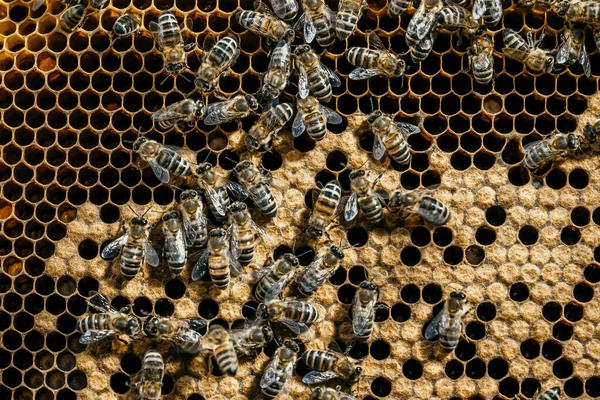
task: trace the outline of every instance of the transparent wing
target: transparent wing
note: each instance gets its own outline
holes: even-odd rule
[[[338,378],[338,374],[332,371],[318,372],[320,371],[311,371],[302,378],[302,382],[308,385],[313,385],[320,384],[327,381]]]
[[[210,33],[204,38],[202,46],[203,51],[207,52],[211,50],[217,41],[216,36],[211,33]]]
[[[287,274],[279,279],[271,288],[265,295],[265,301],[267,302],[278,299],[283,291],[288,282],[290,281],[293,276],[293,272],[288,274]]]
[[[530,52],[523,50],[511,48],[506,48],[506,47],[502,49],[503,54],[510,58],[514,59],[518,61],[522,62],[526,59]]]
[[[174,335],[174,339],[180,341],[184,343],[189,343],[191,344],[196,343],[202,340],[203,336],[198,332],[194,330],[186,329],[181,329],[177,330],[179,331]]]
[[[278,352],[276,352],[272,359],[267,366],[263,375],[260,381],[260,387],[264,389],[270,386],[274,383],[279,379],[279,375],[276,373],[279,368],[279,361]]]
[[[559,47],[556,56],[556,60],[558,64],[564,64],[568,62],[571,49],[570,48],[570,44],[566,41],[564,41]]]
[[[164,45],[164,35],[161,26],[157,23],[153,21],[151,21],[149,25],[149,28],[155,40],[161,49]]]
[[[409,123],[399,122],[394,122],[394,125],[400,130],[402,134],[407,135],[419,134],[421,132],[419,127],[415,125]]]
[[[346,204],[344,212],[344,219],[348,222],[353,220],[357,216],[359,211],[358,204],[358,197],[356,193],[357,192],[352,192]]]
[[[369,31],[367,37],[368,47],[374,49],[387,51],[386,47],[378,36],[374,31]]]
[[[206,116],[203,122],[207,125],[216,125],[228,122],[234,119],[239,113],[232,110],[233,100],[232,99],[224,101],[218,103],[214,103],[208,106],[206,112]]]
[[[419,9],[410,21],[408,29],[410,30],[412,25],[413,30],[414,28],[415,35],[420,41],[427,36],[431,30],[435,22],[437,16],[437,12],[425,11],[419,15]]]
[[[187,213],[182,211],[181,213],[182,217],[183,226],[185,234],[186,244],[189,248],[193,245],[195,240],[199,233],[197,229],[197,226],[193,223],[191,219]]]
[[[380,74],[380,70],[377,68],[373,68],[367,69],[359,67],[351,71],[349,75],[349,78],[353,80],[362,80],[377,76]]]
[[[305,42],[307,43],[311,43],[314,39],[316,37],[316,33],[317,31],[314,25],[314,23],[310,14],[311,13],[305,13],[304,16],[305,16],[303,30],[305,38]]]
[[[319,66],[322,72],[326,73],[325,74],[328,78],[330,80],[331,86],[336,87],[342,86],[341,85],[341,81],[337,75],[326,66],[322,63],[319,63]]]
[[[298,335],[308,331],[309,329],[307,325],[301,322],[297,322],[292,320],[286,319],[282,319],[280,322],[290,329],[293,332]]]
[[[275,238],[266,231],[263,227],[259,225],[253,220],[251,222],[251,226],[255,233],[258,234],[263,241],[264,242],[268,244],[272,244],[276,243],[276,242]]]
[[[486,8],[485,0],[474,0],[472,11],[472,14],[475,19],[478,20],[486,13]]]
[[[286,12],[286,5],[284,0],[270,0],[271,5],[276,16],[280,18],[280,19],[284,19]]]
[[[160,120],[165,121],[175,121],[183,118],[187,118],[187,115],[180,112],[179,103],[175,103],[167,107],[165,107],[153,113],[151,117],[155,122]]]
[[[327,123],[334,124],[334,125],[342,123],[343,121],[342,117],[335,111],[325,106],[321,105],[320,104],[319,108],[322,113],[327,117]]]
[[[305,69],[301,66],[298,68],[299,70],[298,87],[299,91],[298,93],[300,97],[304,99],[304,98],[308,97],[310,91],[310,87],[308,79],[308,76]]]
[[[154,267],[158,266],[159,262],[159,258],[157,253],[149,240],[146,240],[143,245],[144,249],[144,256],[145,260],[150,266]]]
[[[591,66],[588,54],[585,45],[585,43],[582,43],[582,47],[579,54],[578,60],[579,62],[582,66],[586,77],[590,77],[591,73]]]
[[[292,133],[293,137],[298,137],[304,132],[305,128],[304,117],[304,113],[300,111],[299,110],[293,122],[292,127]]]
[[[355,301],[353,305],[352,312],[352,322],[353,330],[355,334],[360,335],[364,334],[367,328],[370,324],[369,323],[372,319],[374,311],[374,301],[373,304],[370,303],[364,306],[359,302]]]
[[[32,6],[32,10],[35,11],[37,11],[45,2],[45,0],[35,0]]]
[[[226,210],[223,204],[221,197],[220,197],[218,192],[215,191],[215,189],[208,185],[205,185],[204,188],[205,191],[209,200],[213,205],[216,212],[221,216],[225,216],[226,214]]]
[[[262,267],[255,270],[251,272],[250,277],[250,281],[258,283],[264,277],[274,269],[275,265],[272,261],[273,260],[268,260],[271,261]]]
[[[379,160],[384,156],[386,149],[385,145],[379,135],[374,135],[373,155],[376,160]]]
[[[241,254],[242,250],[239,246],[239,229],[237,224],[233,223],[230,228],[230,249],[232,256],[234,259],[238,259]]]
[[[101,252],[101,258],[108,260],[114,259],[119,253],[122,247],[127,243],[129,235],[127,233],[109,243]]]
[[[157,178],[157,179],[163,183],[169,183],[170,178],[169,171],[158,164],[157,160],[153,158],[149,158],[147,161],[152,170]]]
[[[491,57],[487,57],[486,55],[479,55],[479,56],[473,58],[473,68],[477,70],[486,70],[490,68],[492,60]]]
[[[201,279],[205,276],[208,271],[208,263],[209,253],[208,249],[204,249],[201,253],[199,257],[192,270],[191,277],[192,281],[197,281]]]
[[[117,332],[113,330],[87,330],[79,339],[80,344],[87,344],[96,342],[104,339],[113,335]]]
[[[249,194],[243,186],[238,183],[231,181],[227,179],[223,178],[223,181],[226,188],[236,197],[241,201],[245,200],[249,195]]]
[[[239,261],[236,259],[232,257],[234,256],[230,254],[229,259],[231,272],[235,275],[239,275],[243,274],[243,268]]]
[[[449,316],[444,306],[444,308],[434,317],[434,318],[427,327],[424,334],[425,339],[429,340],[433,340],[437,336],[439,335],[440,326],[448,324]]]
[[[88,304],[98,311],[103,312],[115,313],[117,312],[110,304],[109,300],[105,296],[98,292],[95,292],[92,297],[88,300]]]
[[[165,254],[169,254],[168,257],[168,261],[177,263],[181,263],[186,261],[187,255],[186,247],[184,238],[182,230],[178,230],[175,236],[175,240],[166,241],[167,246],[166,249]]]

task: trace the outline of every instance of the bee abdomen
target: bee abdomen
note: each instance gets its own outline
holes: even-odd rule
[[[263,183],[259,183],[259,184],[253,187],[249,188],[249,191],[253,200],[256,205],[262,212],[266,216],[271,217],[275,217],[277,214],[277,204],[268,186]]]
[[[109,328],[108,320],[109,320],[108,316],[102,313],[98,313],[100,314],[95,314],[87,316],[79,320],[76,325],[76,331],[83,333],[89,330],[101,330]]]
[[[365,68],[373,68],[377,66],[378,53],[369,49],[361,47],[351,47],[346,54],[346,59],[353,65]]]
[[[379,223],[383,218],[383,208],[380,203],[378,199],[374,196],[369,196],[371,197],[359,199],[358,203],[361,210],[367,219],[368,220],[373,223]]]
[[[386,140],[386,148],[390,157],[394,160],[401,165],[406,165],[410,162],[411,156],[410,147],[409,149],[408,143],[401,135],[398,131],[393,138]]]
[[[324,74],[323,75],[318,67],[308,72],[308,81],[309,81],[312,94],[319,100],[323,102],[329,102],[332,96],[332,88],[329,80]]]
[[[259,30],[261,26],[265,25],[265,20],[264,16],[256,12],[252,11],[245,10],[237,14],[237,18],[239,23],[243,26],[250,30]]]
[[[290,319],[300,322],[307,323],[312,323],[317,320],[318,316],[318,312],[316,308],[311,305],[307,303],[301,302],[290,302],[291,312]]]
[[[126,244],[123,248],[121,256],[121,272],[125,278],[130,279],[134,278],[138,273],[142,263],[143,255],[143,251],[142,246],[136,244],[132,245],[128,245]]]
[[[186,341],[178,340],[177,339],[176,344],[180,352],[186,354],[198,354],[202,351],[203,347],[202,342],[203,336],[198,333],[198,332],[190,330],[189,332],[186,332],[187,339]],[[189,340],[189,336],[193,336],[195,340]]]
[[[443,203],[436,199],[429,197],[425,197],[421,203],[419,208],[423,211],[420,214],[424,216],[431,222],[435,224],[441,225],[448,221],[450,217],[450,210]]]
[[[326,120],[324,116],[319,113],[312,113],[305,117],[305,124],[307,133],[313,140],[318,141],[322,140],[325,136],[326,132]]]
[[[448,351],[455,349],[459,341],[461,332],[460,333],[460,329],[450,328],[440,332],[440,342],[443,348]]]
[[[273,398],[277,397],[282,390],[285,385],[287,380],[286,377],[286,372],[283,368],[279,367],[270,372],[276,376],[272,381],[272,382],[269,386],[262,388],[262,392],[265,397],[269,399],[273,399]]]
[[[67,9],[61,16],[60,20],[62,28],[67,31],[71,31],[78,27],[79,24],[81,23],[85,13],[85,8],[82,4],[77,4]]]
[[[404,13],[408,8],[410,4],[410,1],[402,0],[391,0],[389,3],[389,13],[394,16],[398,16]]]
[[[341,186],[335,181],[327,184],[323,189],[321,194],[318,198],[318,200],[314,206],[314,212],[318,212],[322,213],[326,215],[333,215],[339,203],[341,195]]]
[[[235,40],[231,37],[227,36],[217,42],[214,46],[210,51],[207,59],[216,65],[223,65],[229,63],[235,52],[237,48],[237,44]]]
[[[321,12],[320,15],[313,17],[313,22],[316,29],[316,40],[319,45],[324,48],[327,48],[333,45],[335,40],[333,26],[330,24],[328,19]]]
[[[332,353],[328,351],[320,350],[309,350],[303,353],[302,358],[303,362],[310,368],[322,372],[331,370],[337,360],[337,356]]]
[[[180,33],[180,28],[176,18],[172,13],[167,11],[163,11],[159,16],[158,23],[162,28],[163,34],[164,39],[166,43],[172,42],[177,39],[177,35]]]
[[[336,32],[339,39],[344,40],[350,36],[355,29],[358,21],[358,16],[351,12],[345,11],[339,11],[337,15],[336,28]]]
[[[209,263],[209,273],[212,281],[215,286],[221,289],[225,289],[229,285],[231,277],[230,269],[228,265],[228,261],[225,257],[221,256],[210,256]]]
[[[371,320],[368,327],[366,327],[363,333],[359,335],[356,335],[357,340],[364,343],[368,341],[372,333],[373,329],[373,323]]]
[[[179,176],[188,176],[192,174],[192,169],[188,162],[179,155],[169,150],[165,149],[161,149],[157,158],[158,164],[167,169],[170,173]]]
[[[156,381],[162,381],[163,374],[164,368],[164,362],[163,358],[159,352],[155,350],[148,350],[144,355],[142,364],[143,366],[143,374],[145,380]]]
[[[234,349],[232,345],[227,343],[217,347],[214,351],[214,356],[218,366],[222,372],[228,375],[233,376],[236,374],[238,365],[237,357]]]

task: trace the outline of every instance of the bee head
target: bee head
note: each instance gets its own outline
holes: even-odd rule
[[[396,63],[396,68],[394,72],[394,76],[399,77],[403,75],[406,69],[406,64],[404,60],[399,60],[397,64]]]
[[[162,219],[164,220],[162,221],[166,221],[177,218],[179,217],[179,213],[176,211],[172,211],[163,215]]]
[[[352,171],[349,176],[349,177],[351,180],[365,175],[366,174],[364,170],[359,170],[355,171]]]
[[[571,151],[576,150],[580,147],[580,142],[577,136],[573,134],[569,134],[567,138],[567,143],[568,147]]]
[[[245,98],[248,104],[248,106],[251,111],[255,111],[258,109],[259,105],[259,104],[255,97],[251,95],[246,95]]]
[[[454,291],[450,293],[450,298],[458,299],[460,300],[464,300],[466,299],[466,295],[464,292],[460,291]]]
[[[260,143],[254,138],[248,135],[246,135],[244,140],[247,148],[251,151],[258,151],[261,147]]]
[[[344,253],[343,249],[339,246],[336,245],[332,245],[330,248],[331,253],[335,255],[338,259],[343,259],[344,257]]]
[[[372,291],[376,290],[376,286],[373,282],[369,281],[362,281],[359,286],[361,289],[365,289],[371,291]]]
[[[551,71],[554,65],[555,60],[554,57],[550,56],[546,58],[545,63],[546,70],[547,72]]]
[[[294,52],[296,56],[299,56],[305,53],[310,51],[310,46],[306,44],[301,45],[297,46]]]
[[[264,303],[260,303],[262,304],[259,304],[256,310],[256,314],[257,318],[259,318],[263,320],[265,320],[267,319],[269,315],[267,307]]]
[[[308,229],[307,227],[307,232],[311,237],[316,238],[320,237],[323,235],[323,231],[320,229],[309,227]]]
[[[190,198],[196,198],[198,197],[198,193],[194,190],[185,190],[187,191],[183,191],[180,196],[180,200],[184,200]]]
[[[143,144],[147,142],[148,139],[144,137],[140,137],[136,139],[132,147],[134,151],[138,151]]]
[[[299,348],[298,344],[293,341],[289,340],[287,340],[284,342],[284,346],[288,348],[292,351],[296,353],[299,352]]]
[[[199,174],[203,174],[208,171],[212,169],[212,164],[208,163],[209,162],[205,162],[201,164],[196,168],[196,173]]]
[[[215,228],[210,231],[209,234],[210,237],[214,237],[219,238],[217,237],[222,237],[226,236],[226,231],[220,228]]]
[[[321,398],[323,390],[320,386],[319,388],[316,388],[312,393],[310,400],[317,400]]]
[[[349,376],[349,381],[352,382],[357,382],[362,372],[362,367],[358,366],[356,366],[353,371]]]
[[[143,330],[145,335],[152,338],[155,337],[158,333],[158,327],[159,321],[157,317],[153,316],[146,319],[143,324]]]
[[[271,342],[274,338],[274,333],[272,329],[269,325],[266,325],[262,327],[261,332],[265,342]]]
[[[295,37],[295,31],[292,29],[288,29],[285,34],[285,40],[290,43],[293,42],[293,41]]]
[[[136,317],[130,317],[127,322],[126,325],[125,330],[126,334],[132,336],[136,336],[140,333],[141,329],[141,327],[140,320]]]
[[[377,110],[373,112],[368,116],[368,121],[369,123],[373,123],[376,119],[382,116],[384,114],[379,110]]]
[[[564,17],[568,10],[570,6],[570,0],[561,0],[563,1],[558,1],[555,5],[555,11],[559,16]]]
[[[135,224],[145,226],[149,223],[145,217],[135,217],[133,218],[132,219],[132,223]]]
[[[172,64],[167,64],[165,68],[170,74],[176,75],[180,73],[184,68],[184,64],[182,63],[170,63]]]
[[[245,210],[248,208],[246,204],[242,202],[235,202],[229,206],[229,211],[233,213]]]
[[[194,78],[194,83],[197,89],[202,92],[207,92],[211,90],[212,90],[212,86],[210,82],[207,81],[200,78]]]
[[[299,265],[299,261],[297,257],[293,254],[289,253],[284,254],[284,258],[287,262],[293,266],[297,266]]]
[[[239,173],[251,167],[252,166],[252,162],[251,162],[247,160],[243,161],[240,161],[233,170],[237,173]]]

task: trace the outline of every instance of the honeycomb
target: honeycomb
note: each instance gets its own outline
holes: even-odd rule
[[[496,49],[494,87],[479,86],[464,70],[467,44],[448,32],[440,33],[430,56],[419,66],[404,57],[410,68],[404,79],[349,82],[347,76],[353,67],[342,57],[348,46],[366,46],[365,31],[372,28],[398,54],[408,51],[403,38],[413,8],[399,19],[386,16],[385,1],[370,1],[354,35],[321,54],[322,60],[343,79],[330,105],[346,118],[319,143],[284,133],[273,151],[254,157],[275,175],[274,193],[281,211],[265,228],[280,241],[275,248],[260,247],[253,269],[289,250],[306,222],[315,185],[336,178],[349,190],[349,171],[365,162],[372,174],[382,173],[381,186],[388,191],[441,185],[435,195],[451,207],[453,216],[446,226],[433,227],[411,217],[404,225],[371,226],[362,222],[332,229],[332,240],[349,242],[345,263],[315,297],[326,310],[324,321],[313,326],[302,348],[325,348],[335,337],[349,341],[349,309],[358,284],[368,276],[380,286],[380,301],[389,307],[378,311],[374,334],[368,344],[356,344],[349,355],[363,359],[364,377],[349,390],[360,399],[478,399],[532,397],[537,389],[560,385],[568,398],[600,398],[600,301],[593,295],[600,279],[600,217],[598,157],[589,157],[556,163],[536,176],[521,167],[523,145],[555,131],[578,132],[600,112],[596,78],[600,73],[600,57],[589,31],[586,43],[590,53],[592,77],[586,79],[579,64],[555,74],[532,76],[519,63],[501,57],[501,27],[492,30]],[[130,149],[140,127],[150,138],[187,149],[190,162],[207,160],[228,173],[243,155],[243,132],[254,120],[212,128],[201,123],[184,131],[154,129],[151,112],[188,96],[192,86],[182,77],[166,79],[162,59],[147,28],[165,8],[172,10],[180,22],[191,17],[183,36],[201,45],[207,33],[238,35],[242,53],[230,76],[220,79],[220,94],[255,93],[268,63],[268,44],[240,27],[233,16],[237,10],[253,8],[251,0],[113,0],[108,7],[88,18],[82,28],[68,35],[58,30],[57,17],[66,7],[55,0],[35,12],[22,0],[0,2],[0,146],[0,251],[1,335],[0,362],[2,399],[112,399],[126,395],[139,372],[143,353],[152,346],[161,350],[168,364],[162,393],[169,399],[247,399],[259,396],[258,379],[276,347],[272,343],[253,361],[242,361],[237,377],[221,377],[218,370],[208,371],[206,359],[171,356],[167,343],[105,341],[89,346],[79,345],[75,321],[89,312],[86,302],[91,291],[100,290],[117,309],[129,303],[138,317],[150,311],[162,316],[200,317],[213,324],[235,327],[252,314],[251,284],[242,277],[235,279],[228,291],[219,292],[208,282],[190,282],[189,269],[175,279],[163,265],[123,284],[114,266],[99,258],[99,250],[118,234],[120,220],[151,209],[150,220],[173,205],[180,190],[160,184],[147,166],[140,166]],[[381,110],[422,128],[422,134],[409,138],[415,152],[409,167],[371,158],[373,137],[357,128],[372,109],[371,97]],[[466,316],[464,334],[455,352],[447,354],[422,338],[422,328],[452,290],[464,289],[474,310]],[[502,26],[523,32],[547,30],[544,48],[553,48],[565,21],[551,13],[506,9]],[[115,19],[126,11],[142,12],[144,29],[138,37],[112,41],[110,31]],[[308,369],[299,362],[290,394],[293,399],[308,397],[300,378]],[[322,241],[294,249],[306,266],[326,243]],[[198,58],[189,52],[187,79],[199,65]]]

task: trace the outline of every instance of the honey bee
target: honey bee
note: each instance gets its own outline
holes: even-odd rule
[[[537,395],[537,396],[534,394],[533,400],[560,400],[561,393],[561,389],[557,386],[549,389]],[[538,387],[536,391],[537,394],[540,390],[540,388]],[[516,400],[516,398],[519,396],[515,396],[515,399]]]
[[[409,8],[411,4],[411,0],[390,0],[388,4],[388,15],[392,17],[400,16]]]
[[[400,213],[404,219],[412,212],[416,213],[429,222],[437,225],[441,225],[447,222],[451,218],[451,213],[447,206],[440,201],[428,195],[429,191],[413,193],[403,193],[397,190],[391,197],[387,208],[394,213]]]
[[[377,286],[373,282],[363,281],[360,284],[356,292],[353,303],[352,312],[352,325],[354,334],[360,342],[366,342],[371,336],[373,329],[375,317],[376,305],[379,295]]]
[[[163,358],[159,352],[153,349],[149,349],[143,356],[141,374],[139,382],[136,383],[135,388],[137,389],[139,398],[145,400],[159,400],[161,397],[162,383],[164,376],[165,364]]]
[[[222,290],[227,288],[231,280],[231,273],[238,275],[242,273],[242,268],[238,261],[232,256],[226,231],[220,228],[214,228],[209,233],[208,244],[207,248],[201,253],[199,258],[192,271],[191,277],[193,281],[199,281],[208,272],[214,285],[218,288]]]
[[[89,0],[89,4],[91,7],[99,10],[105,8],[108,4],[110,0]]]
[[[313,202],[313,209],[309,219],[307,228],[304,229],[308,234],[310,238],[316,239],[328,233],[326,231],[339,211],[341,195],[341,184],[337,181],[330,181],[320,191],[314,190],[313,193],[313,200],[316,193],[318,196]]]
[[[164,254],[168,266],[173,274],[177,275],[181,273],[185,266],[187,258],[187,251],[182,225],[179,219],[180,215],[178,211],[172,211],[163,215],[162,230],[164,237]]]
[[[559,158],[577,154],[581,151],[581,140],[574,134],[555,133],[548,137],[541,140],[529,143],[523,147],[524,158],[523,165],[530,170],[536,170],[544,166],[548,163]]]
[[[409,47],[415,46],[420,42],[429,36],[436,24],[438,14],[444,6],[444,3],[440,0],[422,0],[419,5],[415,13],[411,19],[408,25],[405,37],[406,42]]]
[[[587,77],[590,77],[591,73],[591,66],[588,54],[585,45],[585,26],[569,26],[567,25],[561,35],[561,41],[556,56],[556,63],[568,66],[572,65],[578,62],[582,65],[584,72]]]
[[[298,345],[292,341],[286,340],[283,345],[278,348],[266,368],[260,382],[261,389],[264,399],[273,399],[279,396],[286,396],[289,392],[289,384],[292,378],[299,351]]]
[[[443,348],[448,351],[455,349],[458,344],[461,334],[463,325],[462,318],[469,310],[464,308],[467,302],[465,293],[460,291],[453,291],[450,295],[443,308],[434,318],[427,327],[424,334],[425,339],[429,340],[433,340],[439,335],[440,342]]]
[[[204,337],[204,341],[205,349],[212,351],[215,361],[221,372],[230,376],[235,376],[238,368],[238,359],[232,338],[226,329],[219,325],[211,325],[210,329]]]
[[[143,215],[132,218],[127,229],[124,222],[122,226],[124,234],[111,242],[102,250],[101,257],[106,260],[111,260],[120,255],[121,274],[127,279],[132,279],[137,275],[143,263],[146,262],[153,267],[159,266],[159,258],[149,239],[150,232],[152,227],[148,225],[147,219]]]
[[[344,215],[344,219],[348,222],[353,220],[357,216],[360,209],[369,222],[376,224],[383,220],[383,209],[386,204],[386,200],[379,193],[374,190],[382,175],[380,174],[371,184],[366,177],[365,170],[358,170],[353,172],[349,175],[351,190],[351,194],[345,206]]]
[[[492,37],[488,34],[486,30],[480,30],[477,34],[472,37],[470,46],[467,51],[470,69],[473,71],[473,77],[477,83],[485,85],[489,84],[492,80],[494,76],[494,61],[493,56],[494,46]]]
[[[122,14],[114,23],[112,32],[115,37],[120,38],[125,38],[139,34],[141,30],[140,20],[137,15],[129,14]]]
[[[506,47],[502,49],[503,54],[510,58],[523,63],[532,73],[538,73],[551,72],[554,65],[554,59],[552,52],[538,48],[544,36],[544,32],[537,41],[534,41],[532,31],[527,32],[527,42],[516,32],[510,29],[504,29],[502,32],[504,43]]]
[[[199,193],[195,190],[186,190],[181,193],[179,206],[181,214],[187,247],[199,248],[205,246],[207,239],[207,221],[203,214],[203,204]]]
[[[88,304],[100,313],[89,315],[78,320],[76,326],[76,330],[82,334],[79,340],[80,343],[87,344],[96,342],[116,334],[123,334],[131,338],[137,338],[141,331],[141,322],[139,318],[126,314],[129,310],[129,306],[123,308],[119,311],[115,310],[110,304],[107,298],[98,292],[91,293],[92,297],[88,300]]]
[[[479,23],[468,9],[457,4],[448,4],[439,11],[437,18],[437,24],[442,28],[450,30],[458,30],[463,35],[469,37],[475,33],[480,27]]]
[[[196,73],[194,82],[197,89],[202,93],[208,93],[215,89],[217,85],[219,77],[235,63],[240,53],[236,39],[230,36],[226,36],[218,41],[216,41],[214,36],[208,35],[205,39],[203,45],[205,52],[200,62],[200,65]]]
[[[283,39],[276,46],[272,52],[268,68],[263,78],[263,84],[260,91],[260,98],[266,101],[270,101],[278,98],[285,89],[288,83],[291,73],[291,67],[292,63],[291,58],[291,45]]]
[[[256,34],[267,38],[272,42],[277,43],[283,40],[291,44],[295,37],[295,32],[289,24],[278,19],[268,7],[261,2],[257,3],[256,11],[246,10],[240,11],[236,13],[236,19],[241,26]]]
[[[148,163],[158,180],[164,183],[169,183],[170,178],[170,174],[182,177],[191,176],[192,170],[188,162],[178,153],[181,149],[173,146],[164,145],[145,137],[139,137],[133,144],[133,149],[139,156],[143,160]]]
[[[302,0],[301,2],[304,12],[300,17],[294,26],[294,31],[302,31],[304,35],[304,39],[306,43],[310,43],[316,38],[317,43],[324,48],[329,48],[334,44],[335,38],[335,15],[328,7],[324,0]]]
[[[330,347],[334,349],[326,350],[308,350],[303,353],[301,357],[302,361],[310,368],[314,370],[305,375],[302,379],[303,383],[310,385],[314,385],[338,378],[355,384],[359,379],[362,372],[361,362],[350,357],[346,354],[349,352],[350,346],[342,353],[338,346],[333,342]]]
[[[259,304],[257,311],[257,317],[263,321],[267,321],[271,323],[276,322],[284,325],[296,334],[301,334],[309,330],[307,325],[316,321],[319,316],[319,312],[315,306],[305,301],[297,300],[271,300],[264,303]]]
[[[205,112],[204,124],[209,126],[214,125],[218,125],[240,119],[248,116],[257,110],[259,105],[256,99],[251,95],[245,95],[239,94],[227,100],[208,105]]]
[[[200,189],[203,193],[207,201],[208,206],[215,218],[222,220],[226,218],[227,213],[227,209],[230,205],[230,199],[226,189],[229,189],[240,201],[245,199],[249,196],[244,188],[239,184],[224,178],[217,174],[210,163],[206,162],[201,164],[197,167],[196,172]]]
[[[245,356],[250,357],[257,356],[261,349],[274,339],[274,334],[272,328],[268,325],[262,324],[258,318],[256,321],[249,326],[239,329],[231,330],[230,335],[233,341],[236,352],[239,357]]]
[[[472,12],[473,17],[475,20],[479,20],[482,18],[484,23],[488,26],[493,27],[497,25],[502,19],[503,11],[502,0],[474,0]]]
[[[143,322],[143,332],[146,337],[159,340],[168,340],[173,342],[179,352],[183,354],[199,354],[202,349],[202,341],[203,337],[197,330],[206,329],[206,322],[200,318],[184,319],[179,319],[171,317],[164,317],[150,316]]]
[[[583,23],[591,25],[597,28],[600,24],[600,5],[597,1],[591,0],[576,1],[568,0],[559,0],[552,5],[553,10],[560,16],[564,18],[566,22],[573,23]]]
[[[417,43],[413,46],[409,47],[409,51],[411,56],[412,61],[416,63],[424,61],[430,53],[433,47],[435,41],[439,32],[440,28],[436,23],[435,25],[427,35],[424,39]]]
[[[583,131],[583,135],[585,139],[585,144],[588,149],[596,144],[598,136],[600,133],[600,120],[598,120],[593,124],[589,123],[591,122],[586,123]]]
[[[318,388],[313,391],[309,400],[357,400],[359,399],[349,394],[345,393],[341,391],[339,385],[336,389],[323,386]]]
[[[157,44],[158,49],[162,52],[165,68],[169,74],[176,76],[182,72],[185,67],[186,56],[185,52],[192,49],[195,45],[195,43],[184,44],[180,27],[175,16],[169,11],[163,10],[159,16],[158,23],[151,21],[149,26],[152,34]]]
[[[406,68],[406,63],[397,55],[389,51],[381,41],[375,32],[370,31],[368,34],[368,40],[369,48],[357,47],[350,48],[346,53],[346,59],[353,65],[359,67],[350,72],[349,78],[353,80],[358,80],[367,79],[377,76],[383,76],[387,78],[400,77],[403,75]]]
[[[298,94],[300,98],[306,98],[311,94],[320,101],[325,103],[330,101],[332,97],[332,87],[337,87],[341,86],[341,81],[331,70],[321,63],[319,58],[309,45],[300,45],[295,50],[295,56],[296,64],[299,74],[298,86],[299,90]]]
[[[408,123],[394,121],[392,117],[377,110],[370,114],[368,118],[368,122],[374,137],[373,155],[376,160],[380,160],[387,151],[389,157],[401,165],[409,165],[411,158],[411,150],[406,138],[407,136],[420,133],[420,129],[416,126]]]
[[[66,32],[71,32],[83,24],[86,13],[86,7],[80,4],[76,4],[66,9],[60,16],[60,23],[59,21],[60,28]]]
[[[344,251],[340,246],[333,245],[328,248],[318,257],[305,268],[303,269],[295,276],[294,281],[296,287],[300,295],[308,297],[312,295],[332,276],[339,267],[341,262],[344,258]]]
[[[174,126],[178,127],[180,129],[187,127],[191,127],[198,121],[204,117],[205,106],[204,102],[200,100],[185,99],[160,109],[152,114],[152,120],[157,122],[158,126],[162,129],[167,130]]]
[[[231,242],[230,246],[233,257],[238,260],[241,265],[249,265],[253,260],[258,239],[257,236],[264,237],[268,236],[267,232],[254,222],[246,204],[242,202],[235,202],[229,208],[229,212],[230,234]]]
[[[294,109],[292,105],[288,103],[281,103],[267,108],[260,116],[257,122],[251,128],[245,136],[245,143],[247,148],[251,151],[267,151],[271,149],[274,138],[285,125],[292,117],[294,113]]]
[[[287,284],[293,277],[299,267],[299,259],[293,254],[287,253],[274,262],[272,260],[264,267],[257,271],[260,278],[254,289],[254,297],[260,302],[271,299],[278,298]]]
[[[46,3],[46,0],[34,0],[32,4],[32,11],[37,11],[40,7]],[[61,3],[68,7],[74,6],[74,5],[78,4],[80,0],[60,0]]]
[[[289,21],[294,20],[296,16],[298,11],[298,5],[296,0],[269,0],[273,9],[273,11],[277,17],[285,21]]]
[[[254,203],[261,211],[264,215],[271,218],[277,215],[278,206],[269,186],[272,182],[272,174],[260,166],[256,166],[250,161],[240,161],[233,170],[238,180],[247,192]]]
[[[297,114],[293,122],[292,129],[292,133],[293,137],[299,137],[306,130],[308,135],[315,141],[319,141],[323,139],[327,131],[327,124],[341,124],[343,121],[342,117],[335,111],[320,104],[315,97],[309,96],[303,99],[299,97],[297,99]]]
[[[366,0],[340,0],[339,3],[335,27],[337,37],[341,40],[345,40],[355,31],[358,21],[362,16],[363,11],[367,6]]]

